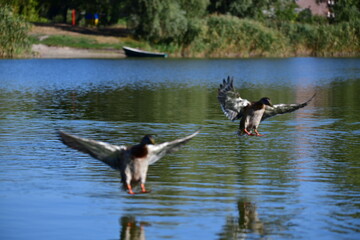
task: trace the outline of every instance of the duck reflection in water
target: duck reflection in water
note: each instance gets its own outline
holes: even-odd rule
[[[239,221],[239,225],[240,229],[245,230],[243,231],[249,230],[252,232],[262,235],[264,234],[264,227],[258,216],[258,214],[256,210],[256,204],[252,202],[248,201],[240,200],[239,202],[238,200]]]
[[[259,219],[256,207],[256,204],[252,202],[245,199],[240,199],[237,203],[238,212],[239,216],[237,217],[230,216],[226,218],[226,223],[223,230],[220,235],[220,240],[227,239],[244,239],[248,238],[248,234],[258,234],[261,238],[265,235],[264,225],[260,219]]]
[[[241,135],[245,134],[249,135],[264,136],[257,131],[258,127],[261,121],[279,114],[289,113],[295,111],[308,105],[308,104],[315,96],[315,94],[307,101],[303,103],[287,104],[279,104],[273,105],[268,97],[264,97],[259,100],[255,102],[251,102],[246,99],[241,98],[239,93],[234,90],[233,83],[233,78],[228,77],[228,78],[223,80],[223,82],[218,89],[218,100],[222,109],[224,113],[230,120],[234,121],[240,119],[239,130],[239,134]]]
[[[183,138],[180,138],[172,141],[159,144],[155,144],[154,138],[150,135],[145,135],[139,144],[132,146],[119,146],[71,135],[62,131],[58,131],[59,136],[61,141],[66,145],[81,152],[86,153],[95,158],[107,164],[111,167],[120,171],[122,181],[124,189],[127,189],[129,194],[134,194],[133,187],[138,183],[140,183],[141,193],[145,193],[149,192],[145,188],[145,184],[148,168],[148,166],[156,162],[169,153],[175,152],[198,134],[200,130],[197,130],[196,132]]]
[[[150,224],[146,222],[140,222],[138,223],[133,216],[124,216],[119,220],[121,227],[120,240],[145,240],[145,232],[144,228],[145,226],[149,226]]]

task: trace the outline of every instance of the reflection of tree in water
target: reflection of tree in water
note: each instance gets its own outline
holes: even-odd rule
[[[176,84],[166,87],[127,86],[118,88],[110,86],[103,86],[91,88],[71,90],[61,90],[52,92],[45,94],[39,94],[37,98],[40,109],[52,109],[70,118],[76,118],[96,120],[115,121],[134,121],[159,122],[173,122],[175,118],[179,122],[199,122],[206,118],[208,106],[209,93],[207,89],[198,87],[183,88]]]
[[[146,222],[137,222],[133,216],[124,216],[119,220],[121,227],[120,240],[145,240],[145,233],[144,226],[149,226],[150,224]]]
[[[259,218],[256,209],[255,203],[242,199],[237,202],[237,204],[239,215],[238,217],[231,216],[227,217],[225,226],[224,226],[223,230],[220,234],[220,239],[246,239],[248,234],[257,234],[261,236],[259,237],[264,237],[265,233],[263,224]]]

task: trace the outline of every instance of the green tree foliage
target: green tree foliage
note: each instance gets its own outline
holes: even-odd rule
[[[6,5],[11,7],[13,12],[17,14],[22,16],[25,20],[30,21],[39,21],[38,8],[38,1],[36,0],[0,0],[0,6],[4,6]]]
[[[77,16],[78,20],[83,17],[82,13],[92,13],[92,14],[96,13],[100,14],[101,19],[101,23],[106,24],[111,24],[115,23],[122,17],[126,14],[125,4],[131,0],[122,1],[116,0],[13,0],[0,0],[1,1],[6,1],[13,2],[13,6],[17,8],[22,5],[31,3],[36,7],[36,13],[40,18],[47,19],[53,22],[62,22],[66,23],[68,19],[69,10],[75,9],[77,12]],[[26,19],[32,21],[39,21],[37,20]],[[19,12],[21,15],[23,14]]]
[[[161,42],[163,43],[188,44],[200,33],[201,23],[200,19],[205,16],[208,0],[192,0],[188,1],[184,0],[135,0],[131,2],[131,11],[130,24],[135,30],[136,35],[140,38],[146,39],[146,40],[157,43]]]
[[[10,7],[6,5],[0,5],[0,58],[9,58],[13,57],[22,52],[29,49],[30,45],[27,33],[30,26],[24,21],[24,19],[16,15]]]
[[[360,1],[358,0],[341,0],[339,1],[335,1],[334,9],[335,17],[335,22],[348,22],[355,21],[359,19],[360,19]]]
[[[294,22],[297,18],[297,14],[296,14],[295,10],[297,6],[295,2],[293,1],[278,1],[274,6],[275,16],[276,20],[281,21],[290,21]]]
[[[208,9],[210,13],[214,13],[229,14],[242,18],[262,19],[267,17],[274,17],[276,13],[279,14],[285,14],[282,12],[289,12],[290,6],[295,6],[293,0],[211,0],[211,2]]]

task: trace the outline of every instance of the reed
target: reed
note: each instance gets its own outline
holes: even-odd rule
[[[12,58],[20,55],[25,52],[30,51],[31,46],[28,35],[28,31],[30,27],[30,25],[24,21],[24,19],[17,15],[13,13],[12,9],[8,5],[2,6],[0,4],[0,58]]]
[[[189,46],[187,46],[185,56],[200,57],[280,57],[303,56],[360,56],[360,20],[356,20],[349,22],[342,22],[337,24],[315,23],[277,22],[271,22],[265,23],[258,21],[247,19],[240,19],[236,17],[228,15],[211,15],[204,20],[201,32]],[[182,49],[182,54],[177,55],[184,55],[184,49]]]
[[[285,35],[289,39],[289,43],[295,55],[326,56],[358,56],[360,52],[360,20],[349,22],[344,22],[336,24],[318,24],[284,23],[278,24],[277,29]]]
[[[208,17],[199,37],[192,43],[191,47],[193,51],[192,55],[201,55],[209,57],[240,57],[263,56],[273,56],[286,51],[287,40],[279,31],[275,31],[267,27],[263,24],[257,21],[246,19],[240,19],[236,17],[227,15],[213,15]]]

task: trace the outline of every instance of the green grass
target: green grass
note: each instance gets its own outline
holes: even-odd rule
[[[119,37],[119,43],[98,43],[95,39],[84,37],[65,35],[51,35],[47,37],[42,40],[39,39],[45,35],[30,35],[31,44],[42,44],[50,46],[67,47],[85,49],[95,49],[99,50],[104,49],[113,49],[120,50],[123,46],[127,46],[152,51],[160,48],[155,48],[149,45],[147,42],[137,41],[131,38],[127,38],[121,39]]]
[[[42,40],[39,40],[39,36],[32,36],[32,40],[33,44],[44,44],[50,46],[63,46],[75,48],[92,49],[121,49],[124,44],[125,43],[118,43],[114,44],[106,43],[99,43],[94,39],[89,38],[72,36],[64,35],[52,35]]]

